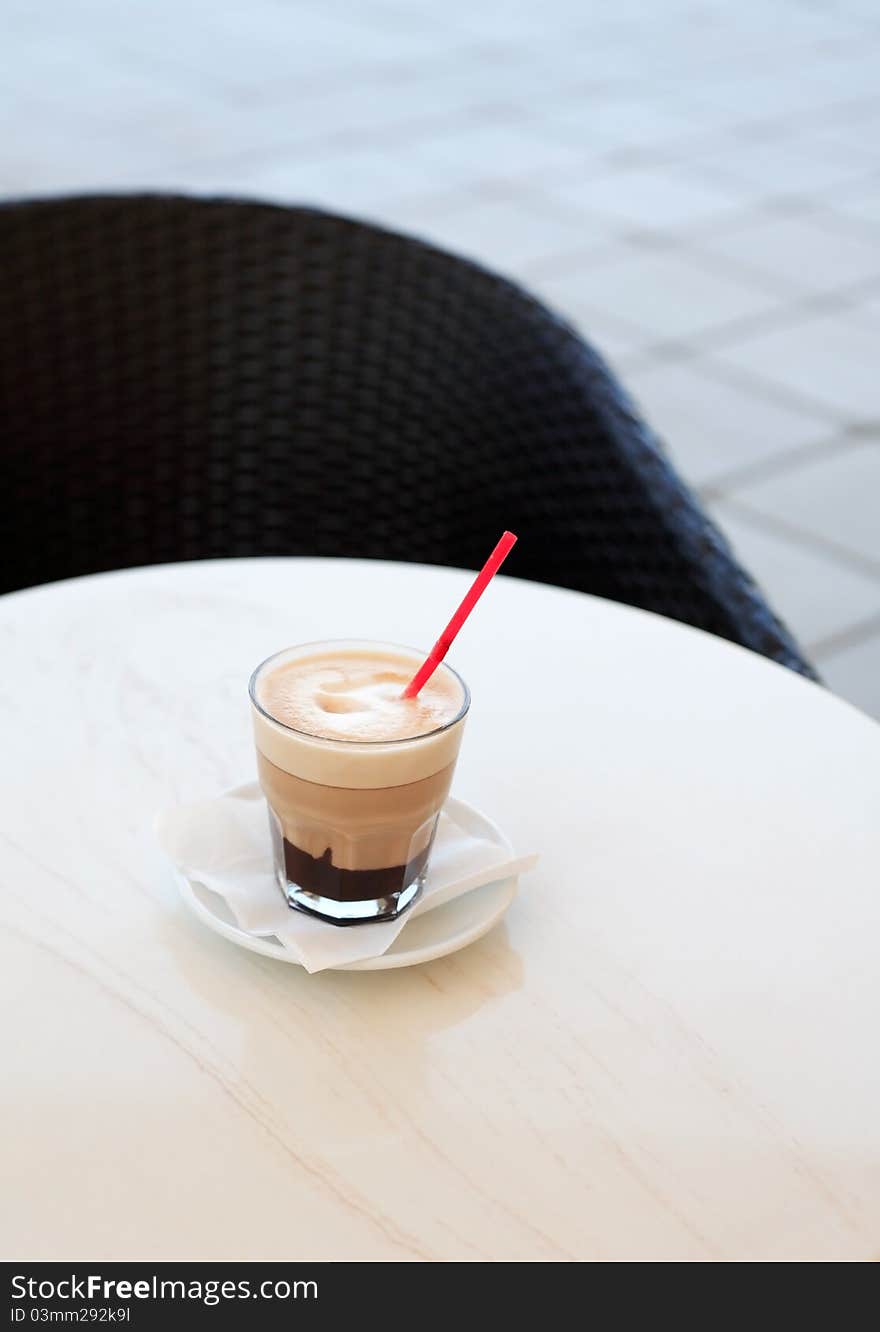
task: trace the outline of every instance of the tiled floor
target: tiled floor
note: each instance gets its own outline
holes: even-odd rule
[[[4,84],[0,94],[0,191],[8,195],[95,188],[174,187],[320,203],[421,234],[515,275],[576,321],[616,364],[670,449],[834,688],[880,717],[880,3],[872,0],[543,0],[130,0],[4,0]]]

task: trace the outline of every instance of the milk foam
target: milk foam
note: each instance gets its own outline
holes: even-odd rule
[[[427,735],[452,722],[461,710],[464,699],[460,684],[450,672],[437,671],[415,699],[405,700],[400,696],[419,662],[407,654],[386,650],[378,651],[333,649],[279,663],[261,676],[257,688],[257,702],[279,723],[315,737],[331,740],[368,742],[401,740]]]

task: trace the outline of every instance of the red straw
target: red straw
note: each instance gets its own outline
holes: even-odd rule
[[[506,530],[438,639],[427,658],[403,691],[403,698],[414,698],[430,678],[447,653],[452,643],[490,581],[509,553],[518,538],[512,533]]]

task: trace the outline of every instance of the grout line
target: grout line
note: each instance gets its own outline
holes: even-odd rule
[[[794,327],[803,319],[822,314],[858,310],[866,295],[880,289],[880,272],[876,276],[844,284],[829,291],[800,291],[792,285],[784,290],[780,282],[773,293],[783,304],[712,327],[694,330],[687,338],[657,339],[648,345],[652,352],[668,359],[682,359],[683,349],[693,354],[689,339],[700,339],[699,354],[721,352],[744,338]],[[603,244],[593,245],[586,249],[561,252],[520,268],[516,276],[535,281],[573,273],[578,277],[601,265],[603,259],[614,257],[615,265],[623,266],[628,258],[620,250],[632,249],[633,255],[658,248],[654,237],[629,230]],[[660,246],[693,263],[694,267],[713,276],[749,278],[754,289],[774,282],[763,274],[720,256],[704,252],[673,239],[670,244]],[[830,420],[839,420],[822,402],[783,389],[786,400],[812,413],[820,413]],[[628,326],[651,340],[651,330],[632,322]],[[750,386],[765,385],[759,375],[749,379]],[[594,312],[601,319],[603,310],[597,306]]]
[[[825,314],[843,314],[859,310],[856,294],[874,293],[876,279],[870,279],[830,292],[812,293],[791,304],[742,318],[715,328],[700,330],[695,333],[710,352],[723,351],[738,340],[767,332],[793,330],[802,319]],[[822,403],[805,395],[803,400],[812,411],[821,410]],[[760,382],[761,376],[755,375]]]
[[[323,148],[351,147],[363,143],[369,150],[398,142],[417,141],[419,132],[444,125],[454,132],[462,118],[473,123],[475,114],[489,113],[494,105],[498,123],[521,124],[535,131],[546,132],[547,127],[540,117],[529,117],[520,105],[492,101],[476,106],[472,104],[451,111],[447,107],[436,116],[430,115],[415,124],[390,121],[388,125],[375,127],[362,133],[341,131],[324,139],[319,133],[314,139],[299,140],[288,147],[291,152],[304,147]],[[306,86],[306,90],[326,92],[333,82],[349,89],[353,81],[366,88],[387,77],[389,67],[371,63],[316,75]],[[429,71],[442,73],[453,68],[463,58],[478,58],[484,47],[469,44],[460,52],[451,51],[440,60],[428,63]],[[608,149],[599,155],[593,164],[601,170],[615,170],[614,149]],[[705,149],[718,140],[715,134],[681,141],[682,148],[693,154],[695,144],[703,143]],[[236,90],[218,87],[216,80],[209,80],[204,89],[214,97],[232,95]],[[157,72],[180,71],[180,65],[155,55]],[[654,152],[654,163],[665,161],[661,145],[651,149],[636,149],[650,156]],[[234,164],[232,158],[219,158],[201,164],[209,167],[215,164],[220,167]],[[742,183],[728,182],[726,187],[733,193],[741,193]],[[557,93],[560,99],[573,97],[573,88]],[[247,93],[242,86],[236,94],[247,101]],[[608,93],[606,88],[597,100],[607,100]],[[283,145],[272,153],[289,151]],[[283,103],[275,103],[275,110],[283,109]],[[139,67],[145,68],[144,64],[134,56]],[[560,181],[567,176],[560,168]],[[301,80],[297,91],[304,90]],[[636,84],[636,94],[641,91]],[[239,154],[235,160],[243,160]]]
[[[795,204],[802,199],[808,200],[812,206],[814,200],[838,189],[849,189],[873,179],[874,171],[865,165],[853,166],[848,176],[828,182],[827,177],[822,184],[812,183],[808,185],[788,185],[782,188],[755,179],[749,180],[734,173],[730,175],[722,157],[720,166],[700,167],[694,164],[694,176],[697,181],[709,185],[731,188],[738,186],[741,191],[749,190],[759,197],[779,200],[783,205],[789,202]]]
[[[796,391],[767,379],[763,379],[728,362],[705,359],[701,350],[690,349],[690,356],[678,358],[692,363],[723,382],[757,395],[762,395],[769,401],[798,412],[820,418],[839,431],[854,428],[825,403],[819,403],[802,396]]]
[[[824,660],[843,650],[865,643],[876,637],[880,647],[880,611],[878,613],[807,645],[807,652],[818,661],[820,657]]]
[[[738,488],[759,483],[798,468],[800,464],[815,461],[834,456],[850,441],[845,431],[808,444],[797,445],[764,459],[736,467],[697,487],[698,492],[703,500],[710,502],[727,500]]]
[[[797,307],[805,297],[809,299],[825,294],[814,289],[805,294],[804,288],[775,273],[769,273],[743,262],[701,247],[711,239],[707,236],[702,236],[685,249],[684,253],[698,259],[700,264],[719,271],[724,276],[753,287],[761,286],[771,291],[782,300],[793,300]],[[878,250],[878,276],[880,276],[880,250]]]
[[[877,244],[879,224],[837,209],[846,209],[845,200],[835,200],[830,204],[818,205],[815,211],[815,223],[830,233],[843,239],[843,232],[853,237]],[[880,193],[880,183],[878,183],[878,193]]]
[[[227,67],[216,74],[185,55],[178,57],[174,52],[144,51],[124,40],[112,48],[112,56],[132,69],[152,72],[159,77],[174,77],[178,91],[195,84],[202,95],[252,104],[256,93],[268,111],[277,114],[297,108],[303,95],[349,92],[352,87],[361,87],[365,92],[390,78],[410,77],[415,66],[419,67],[419,76],[427,79],[453,71],[463,61],[473,61],[475,74],[488,55],[486,42],[477,40],[467,33],[461,33],[456,43],[450,43],[439,58],[426,54],[424,58],[413,55],[399,56],[389,61],[376,57],[325,67],[309,74],[294,69],[289,79],[274,77],[268,81],[238,76]],[[291,79],[295,82],[296,100],[291,103],[279,98],[279,94],[289,92]]]
[[[463,106],[453,111],[446,107],[435,115],[429,114],[413,124],[389,123],[362,132],[341,130],[327,137],[300,140],[287,146],[275,146],[264,158],[261,154],[255,159],[250,152],[222,158],[202,159],[187,165],[209,168],[216,166],[221,169],[238,161],[268,161],[283,153],[301,151],[310,158],[326,153],[363,145],[367,150],[380,149],[395,142],[418,141],[419,134],[447,128],[452,132],[493,115],[494,123],[518,123],[537,131],[542,129],[541,118],[528,118],[521,106],[502,103]],[[385,76],[379,64],[368,64],[317,76],[309,86],[315,90],[326,91],[329,81],[349,87],[353,78],[366,87]],[[615,171],[612,149],[599,157],[594,164],[602,172]],[[456,53],[451,52],[431,67],[442,71],[453,68],[456,62]],[[156,55],[156,65],[164,71],[169,70],[169,62]],[[465,52],[470,59],[481,48],[468,45]],[[216,99],[218,88],[213,80],[210,84],[212,98]],[[524,188],[531,188],[535,182],[531,179],[522,183]],[[559,97],[571,97],[571,91],[559,92]],[[569,173],[560,168],[560,180]],[[179,72],[181,67],[173,63],[174,70]],[[743,186],[737,185],[735,189],[738,193]],[[548,182],[556,172],[547,175]],[[240,96],[247,96],[239,89]]]
[[[817,301],[846,302],[841,308],[854,308],[866,289],[870,289],[880,282],[880,246],[876,247],[877,255],[877,268],[868,275],[828,288],[811,288],[806,290],[789,279],[751,265],[748,261],[735,259],[700,246],[710,242],[708,235],[696,238],[684,252],[710,262],[713,267],[717,262],[721,271],[727,275],[755,285],[760,284],[774,289],[781,298],[804,298],[808,301]],[[831,228],[821,228],[829,236],[843,243],[846,237],[839,232],[835,233]],[[816,220],[810,212],[810,221]]]
[[[189,158],[178,170],[219,171],[269,166],[281,159],[295,159],[296,164],[313,164],[326,161],[331,167],[334,158],[357,152],[387,152],[400,144],[418,146],[418,138],[395,140],[396,126],[389,126],[386,133],[376,128],[362,130],[338,129],[311,137],[283,141],[263,150],[243,149],[230,154]],[[406,133],[424,131],[427,137],[448,131],[453,134],[460,129],[472,128],[476,122],[482,125],[499,123],[491,114],[491,107],[483,106],[481,112],[489,112],[484,119],[482,115],[475,120],[472,106],[456,112],[445,110],[435,116],[428,114],[409,123]],[[461,188],[473,188],[472,182],[466,182]]]
[[[860,554],[828,538],[792,523],[786,519],[770,516],[749,506],[740,496],[727,494],[723,498],[723,503],[735,511],[737,516],[757,529],[779,537],[783,537],[813,554],[820,554],[830,557],[860,573],[875,579],[880,578],[880,561]]]
[[[696,328],[686,338],[657,339],[644,349],[659,360],[684,361],[701,358],[706,351],[723,353],[727,347],[744,338],[794,327],[809,313],[826,308],[827,302],[814,294],[801,302],[783,306],[733,320],[716,328]],[[788,390],[783,390],[790,403],[795,403],[803,411],[821,415],[839,425],[844,424],[823,403],[807,398],[788,394]],[[583,324],[589,316],[590,302],[581,304]],[[764,388],[764,382],[758,375],[750,381],[750,386]],[[605,317],[606,312],[598,305],[595,309],[597,320]],[[639,331],[650,339],[653,333],[640,324]],[[692,345],[695,339],[700,343],[699,350]],[[521,273],[527,279],[529,274],[524,268]],[[777,387],[770,382],[766,381],[772,390]]]
[[[537,125],[524,119],[519,108],[507,102],[487,100],[478,104],[469,103],[452,110],[447,106],[435,112],[427,111],[419,117],[366,128],[339,128],[327,133],[317,130],[314,135],[281,141],[263,150],[240,150],[233,153],[187,160],[181,169],[220,170],[242,166],[261,166],[273,164],[277,159],[297,155],[300,160],[310,163],[354,152],[385,154],[402,147],[417,150],[426,142],[484,127],[519,128],[533,132]],[[467,180],[456,187],[469,189],[492,188],[522,193],[549,215],[562,217],[583,222],[583,215],[547,198],[545,191],[571,178],[572,166],[544,167],[536,165],[517,177],[493,175],[489,166],[484,177]],[[596,169],[599,174],[608,173],[599,160],[584,159],[584,170]]]
[[[835,112],[853,111],[868,102],[871,110],[880,105],[873,98],[859,98],[814,112],[815,120],[811,121],[809,112],[786,112],[781,115],[757,120],[748,120],[729,126],[650,145],[629,145],[632,150],[645,154],[655,154],[655,164],[687,170],[697,181],[702,180],[719,188],[742,190],[760,188],[751,182],[718,174],[718,169],[702,160],[709,152],[722,155],[727,148],[736,148],[753,141],[784,143],[791,140],[796,146],[799,135],[803,140],[803,126],[812,124],[824,127],[831,121],[833,128]],[[871,175],[871,167],[867,161],[861,169],[857,163],[853,165],[854,176],[860,170]],[[696,116],[700,112],[691,107]]]
[[[370,20],[376,22],[376,27],[383,26],[392,34],[404,28],[416,34],[436,37],[444,32],[444,27],[433,18],[433,10],[427,12],[404,4],[378,3],[373,2],[363,7],[369,10]],[[307,0],[311,8],[321,11],[326,0]]]
[[[766,221],[780,218],[811,219],[820,215],[823,205],[807,195],[787,193],[768,193],[762,196],[758,195],[751,198],[737,211],[672,229],[668,233],[673,243],[686,246],[697,245],[718,235],[729,235]]]
[[[563,251],[558,251],[552,255],[523,264],[515,276],[526,282],[531,281],[538,282],[557,278],[572,277],[576,279],[582,274],[587,274],[605,259],[615,255],[619,256],[622,248],[626,249],[628,242],[616,241],[613,237]],[[646,331],[641,327],[632,326],[634,333],[644,337]],[[602,314],[597,308],[596,314],[599,318]],[[634,251],[633,258],[638,257]],[[620,319],[615,313],[614,318]]]

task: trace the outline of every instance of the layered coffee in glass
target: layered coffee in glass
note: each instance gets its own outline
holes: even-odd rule
[[[450,788],[470,700],[468,688],[456,672],[443,662],[414,700],[402,698],[403,691],[424,658],[424,653],[385,643],[344,641],[307,644],[279,652],[261,664],[250,679],[250,694],[260,782],[268,804],[276,878],[289,904],[340,925],[394,918],[414,902],[423,886],[439,814]]]

